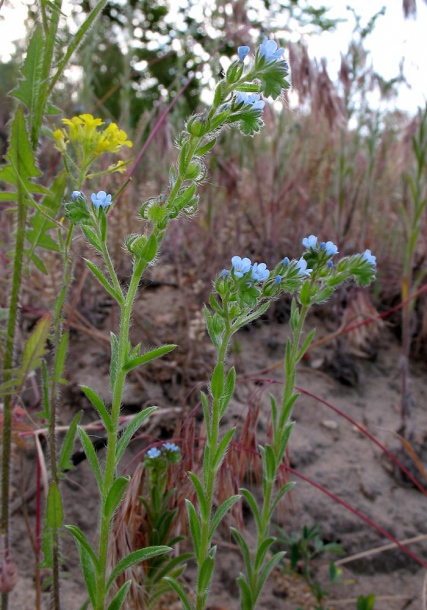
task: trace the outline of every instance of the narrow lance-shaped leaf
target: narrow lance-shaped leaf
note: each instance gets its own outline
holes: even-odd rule
[[[148,547],[144,549],[140,549],[131,553],[119,562],[112,571],[107,583],[107,592],[115,580],[122,572],[136,564],[147,560],[162,554],[169,553],[172,549],[168,546],[160,545],[162,546]]]
[[[118,464],[128,445],[132,437],[147,417],[157,409],[157,407],[150,407],[145,409],[134,417],[129,424],[121,437],[117,447],[116,456],[116,464]]]
[[[170,352],[177,347],[175,344],[169,344],[154,349],[141,356],[132,359],[127,362],[123,368],[123,370],[127,372],[138,366],[145,364],[150,361],[157,358],[162,356]]]
[[[70,460],[70,458],[77,429],[77,425],[79,424],[83,411],[79,411],[74,417],[69,427],[63,442],[58,463],[58,472],[65,472],[70,470],[74,468],[74,466]]]

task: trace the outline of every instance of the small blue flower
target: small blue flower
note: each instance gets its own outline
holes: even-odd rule
[[[331,268],[333,267],[333,263],[330,259],[327,263],[327,265],[330,269]]]
[[[324,244],[324,249],[326,250],[326,254],[329,256],[333,256],[338,253],[337,246],[331,241],[329,241]]]
[[[160,450],[154,447],[153,447],[146,454],[148,458],[153,459],[154,459],[160,456],[161,454]]]
[[[371,254],[371,250],[369,249],[368,249],[362,254],[362,258],[370,264],[375,268],[376,268],[376,257]]]
[[[279,275],[276,275],[275,279],[275,283],[278,284],[280,284],[282,279],[282,276],[278,274]]]
[[[266,264],[265,263],[261,263],[259,264],[255,262],[253,265],[252,270],[252,278],[257,281],[264,281],[269,277],[270,273],[270,271],[266,268]]]
[[[250,47],[246,46],[239,46],[237,50],[240,62],[244,62],[245,59],[250,50]]]
[[[290,259],[287,257],[285,257],[283,261],[283,265],[286,266],[288,266],[290,262]]]
[[[78,199],[83,199],[84,197],[84,193],[80,191],[73,191],[71,197],[73,201],[74,201]]]
[[[176,444],[167,442],[162,446],[162,450],[164,450],[174,452],[178,452],[180,451],[178,446]]]
[[[307,269],[307,264],[306,260],[302,257],[301,257],[298,262],[296,266],[298,270],[298,275],[303,275],[310,276],[312,269]]]
[[[95,207],[99,209],[100,207],[105,208],[111,205],[111,201],[112,197],[110,193],[107,195],[105,191],[100,191],[96,194],[94,193],[93,192],[91,196],[92,202]]]
[[[260,99],[260,95],[256,93],[237,92],[237,101],[240,105],[240,103],[251,106],[255,110],[261,110],[265,107],[265,102]]]
[[[311,235],[308,237],[303,239],[302,241],[302,245],[308,249],[312,248],[313,250],[316,246],[317,242],[317,237],[313,235]]]
[[[229,277],[230,275],[230,271],[226,269],[224,269],[220,272],[220,276],[224,278]]]
[[[250,271],[252,265],[249,258],[242,258],[238,256],[234,256],[231,260],[234,271],[236,277],[241,278],[245,274]]]
[[[284,52],[284,48],[278,48],[276,41],[272,40],[265,39],[260,46],[260,55],[265,57],[266,62],[276,61],[281,59]]]

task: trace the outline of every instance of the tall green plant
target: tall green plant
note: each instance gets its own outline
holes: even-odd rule
[[[39,18],[31,37],[22,71],[22,79],[12,94],[19,102],[12,124],[10,144],[6,159],[7,163],[0,171],[0,179],[11,185],[13,190],[0,193],[0,200],[16,202],[16,230],[7,324],[5,353],[3,361],[3,384],[9,385],[14,376],[14,357],[16,349],[16,332],[18,317],[18,304],[25,265],[31,262],[40,268],[44,265],[36,252],[40,247],[59,251],[61,237],[57,243],[45,232],[57,225],[54,219],[66,182],[56,183],[54,193],[34,181],[42,176],[37,166],[36,153],[45,116],[59,112],[49,101],[54,87],[62,75],[73,53],[104,6],[107,0],[101,0],[91,12],[89,17],[72,38],[65,54],[61,57],[55,56],[55,43],[58,31],[62,1],[39,0]],[[6,393],[4,404],[2,456],[0,533],[6,562],[10,561],[10,544],[9,499],[12,410],[14,393]],[[59,569],[57,528],[53,528],[53,598],[55,606],[59,608]],[[52,490],[57,487],[58,479],[56,468],[56,442],[54,430],[56,396],[52,395],[50,405],[53,425],[49,437],[52,462]],[[6,610],[8,606],[8,591],[3,591],[1,597],[1,609]],[[62,337],[57,332],[55,347],[61,354]],[[57,367],[56,373],[59,377],[62,372]]]

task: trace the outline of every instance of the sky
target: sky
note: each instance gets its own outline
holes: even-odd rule
[[[365,46],[371,53],[370,59],[376,72],[386,79],[390,79],[398,75],[400,62],[404,58],[404,75],[410,87],[401,84],[398,99],[392,105],[414,114],[418,107],[423,107],[427,99],[427,64],[425,58],[427,23],[427,5],[421,0],[417,1],[418,13],[417,19],[403,19],[402,0],[328,0],[312,0],[311,4],[315,7],[323,5],[331,7],[328,17],[345,19],[334,32],[324,32],[320,35],[307,37],[309,55],[313,58],[327,58],[328,70],[333,81],[338,72],[341,53],[346,51],[355,22],[351,12],[346,9],[348,3],[355,7],[362,18],[362,25],[366,25],[370,17],[386,5],[386,14],[378,18],[374,31],[366,40]],[[24,20],[26,12],[23,0],[6,0],[0,11],[0,60],[8,61],[13,50],[13,41],[21,38],[25,35]]]

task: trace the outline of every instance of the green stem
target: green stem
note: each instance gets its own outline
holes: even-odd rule
[[[200,547],[196,591],[196,610],[204,610],[206,598],[206,591],[200,591],[199,584],[201,573],[201,568],[208,555],[211,545],[211,540],[209,533],[212,521],[212,516],[214,501],[214,496],[217,471],[215,467],[215,459],[218,446],[220,427],[220,398],[212,398],[212,409],[210,425],[210,433],[207,437],[206,442],[206,446],[209,458],[207,466],[207,474],[204,472],[205,482],[205,496],[207,507],[207,518],[202,520]],[[223,364],[224,365],[229,342],[233,333],[228,319],[226,325],[223,340],[217,356],[217,364]],[[224,310],[227,311],[227,304],[224,300]]]
[[[107,573],[107,560],[111,519],[105,515],[104,507],[107,496],[115,479],[117,438],[122,397],[126,376],[124,369],[126,359],[131,316],[133,304],[141,277],[147,264],[144,260],[137,260],[135,264],[129,288],[124,302],[121,306],[121,314],[118,355],[117,374],[113,391],[113,399],[111,411],[112,429],[108,434],[107,452],[103,483],[103,488],[101,492],[102,499],[99,550],[99,571],[97,575],[97,585],[98,597],[96,610],[104,610],[105,601],[107,593],[106,589]]]
[[[15,249],[11,290],[9,306],[5,352],[3,363],[3,381],[6,383],[12,379],[12,370],[14,361],[15,333],[17,324],[19,296],[22,280],[22,273],[24,254],[26,220],[28,207],[25,203],[22,188],[18,184],[18,206]],[[13,406],[11,394],[6,394],[3,407],[2,456],[1,508],[0,519],[0,534],[3,538],[4,543],[2,546],[6,554],[5,559],[9,558],[10,527],[9,518],[9,496],[12,420],[12,412]],[[1,593],[1,610],[8,610],[8,593]]]
[[[279,448],[284,434],[290,419],[292,409],[289,406],[291,399],[294,394],[297,360],[297,356],[299,352],[302,332],[309,306],[302,306],[299,314],[298,323],[294,333],[289,359],[289,363],[285,362],[285,370],[291,371],[291,374],[287,375],[283,394],[282,403],[277,429],[273,429],[273,450],[275,458],[276,469],[275,476],[271,479],[265,479],[263,490],[264,491],[262,508],[260,519],[260,527],[257,533],[257,543],[255,557],[263,542],[269,537],[270,521],[270,514],[271,506],[274,501],[275,481],[278,469],[282,459],[283,455],[279,455]],[[256,571],[254,565],[250,586],[252,595],[251,599],[252,605],[251,610],[254,608],[258,597],[256,593],[258,586],[259,579],[263,566],[260,566]]]

